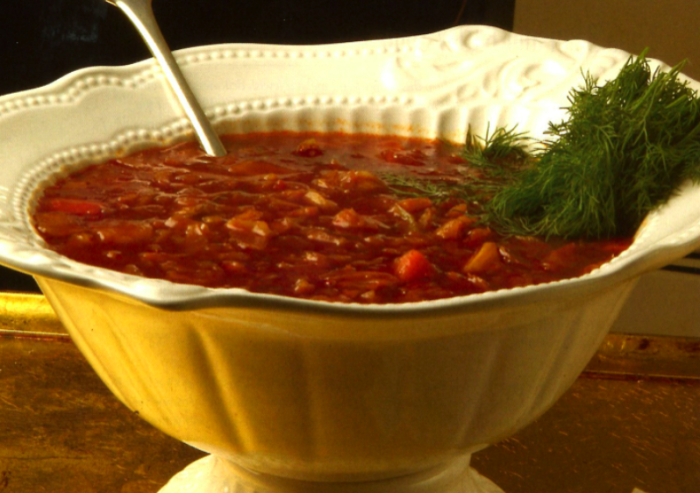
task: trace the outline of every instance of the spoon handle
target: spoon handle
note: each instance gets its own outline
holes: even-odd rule
[[[193,126],[196,134],[205,152],[213,156],[226,156],[226,150],[218,136],[214,131],[210,123],[187,83],[168,46],[156,21],[152,9],[151,0],[105,0],[123,11],[139,32],[164,72],[165,76]]]

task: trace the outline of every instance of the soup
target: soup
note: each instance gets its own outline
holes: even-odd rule
[[[362,134],[270,132],[223,136],[229,154],[219,159],[205,155],[194,142],[143,151],[82,168],[44,188],[32,216],[36,229],[51,249],[77,261],[140,276],[216,288],[241,288],[248,291],[335,302],[374,303],[402,303],[453,297],[554,281],[583,275],[628,248],[631,240],[569,241],[502,235],[480,220],[481,203],[464,194],[431,194],[438,184],[455,186],[479,175],[460,154],[460,147],[442,141]]]

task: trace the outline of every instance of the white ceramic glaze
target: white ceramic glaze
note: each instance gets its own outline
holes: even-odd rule
[[[524,427],[553,404],[581,372],[609,328],[638,275],[672,261],[700,246],[700,188],[690,186],[647,220],[628,252],[580,279],[444,300],[398,305],[353,305],[299,300],[235,290],[216,290],[144,279],[83,265],[48,251],[28,223],[36,187],[71,168],[140,147],[176,140],[188,134],[188,127],[153,61],[125,67],[87,69],[70,75],[46,87],[0,98],[0,139],[4,148],[0,181],[0,262],[33,275],[87,359],[120,400],[161,430],[217,456],[175,479],[163,492],[236,490],[242,471],[270,479],[260,491],[303,491],[310,484],[340,492],[348,481],[355,492],[370,491],[382,480],[386,491],[421,491],[416,481],[398,481],[396,477],[424,478],[428,471],[458,471],[462,480],[434,488],[439,493],[496,491],[467,467],[468,455]],[[580,84],[582,69],[604,78],[613,77],[629,57],[625,52],[600,48],[583,41],[566,42],[524,37],[487,27],[462,27],[420,37],[313,47],[226,45],[187,49],[177,55],[193,87],[219,131],[278,130],[335,130],[463,139],[468,125],[483,135],[488,125],[514,126],[540,136],[550,120],[560,120],[569,88]]]
[[[251,472],[227,462],[215,456],[208,456],[193,463],[175,476],[168,483],[159,493],[353,493],[388,493],[392,492],[413,493],[504,493],[495,484],[469,467],[469,460],[468,456],[444,466],[421,471],[410,475],[365,483],[359,489],[357,483],[298,482]]]

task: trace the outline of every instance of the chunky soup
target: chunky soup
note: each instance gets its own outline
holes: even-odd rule
[[[629,246],[629,240],[583,241],[546,241],[533,237],[503,236],[479,220],[480,204],[460,195],[437,197],[422,192],[437,183],[458,183],[478,174],[461,156],[459,147],[439,141],[368,135],[274,132],[224,136],[229,155],[218,159],[205,155],[194,142],[147,150],[80,169],[44,189],[33,214],[34,225],[51,249],[78,261],[130,274],[216,288],[242,288],[250,291],[319,300],[364,303],[398,303],[445,298],[577,277],[606,262]]]

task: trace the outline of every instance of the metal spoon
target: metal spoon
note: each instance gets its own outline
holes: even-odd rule
[[[142,36],[150,50],[160,65],[168,82],[175,93],[194,129],[200,143],[206,153],[213,156],[226,156],[226,150],[218,136],[212,128],[210,123],[187,83],[172,54],[155,19],[152,8],[151,0],[105,0],[123,11]]]

